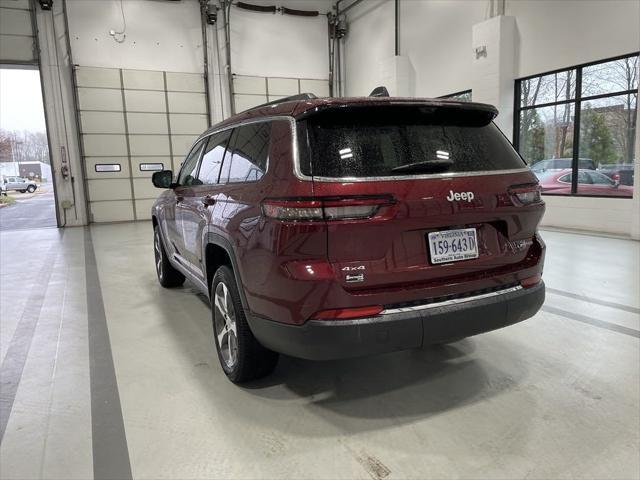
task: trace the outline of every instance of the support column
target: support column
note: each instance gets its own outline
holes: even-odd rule
[[[510,140],[513,138],[513,106],[514,84],[516,69],[516,46],[517,38],[515,17],[501,15],[489,19],[473,26],[472,35],[473,58],[472,77],[472,89],[473,101],[491,104],[497,107],[500,113],[495,122]]]
[[[57,205],[61,226],[80,226],[88,223],[84,183],[85,176],[80,152],[79,139],[76,116],[75,93],[65,13],[63,9],[63,2],[54,2],[52,10],[45,11],[34,5],[37,28],[37,42],[40,54],[40,71],[43,90],[43,96],[50,147],[50,155],[56,191]]]
[[[637,119],[636,123],[635,142],[634,178],[633,196],[632,203],[631,227],[630,234],[633,239],[640,240],[640,109],[637,105],[636,111]],[[639,92],[638,98],[640,98],[640,87]]]

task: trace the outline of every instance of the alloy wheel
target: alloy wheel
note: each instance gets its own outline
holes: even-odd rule
[[[236,312],[228,288],[223,282],[219,282],[216,287],[214,297],[214,304],[215,312],[214,316],[215,328],[215,333],[217,337],[220,354],[228,369],[232,369],[237,362],[238,356],[238,344],[237,335]]]
[[[156,267],[158,276],[162,281],[163,275],[163,263],[161,242],[158,230],[156,230],[154,238],[154,251]]]

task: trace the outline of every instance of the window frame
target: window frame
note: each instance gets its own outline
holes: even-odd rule
[[[574,106],[573,131],[572,139],[573,145],[571,172],[572,174],[571,194],[549,194],[553,196],[599,198],[614,198],[626,200],[630,200],[634,197],[598,195],[589,195],[578,193],[578,178],[580,146],[581,116],[582,103],[588,101],[619,96],[638,94],[639,88],[594,95],[582,96],[582,78],[584,69],[592,66],[633,57],[639,57],[638,61],[640,66],[640,51],[634,52],[604,59],[557,69],[516,79],[514,87],[513,146],[520,155],[520,137],[521,115],[523,111],[546,107],[570,104]],[[575,98],[561,100],[522,107],[521,98],[522,91],[521,86],[522,82],[575,69]],[[639,109],[638,102],[640,98],[636,98],[636,109]]]
[[[203,138],[205,142],[204,146],[200,155],[200,160],[199,158],[196,178],[200,179],[200,175],[202,164],[206,154],[205,152],[209,144],[212,140],[214,136],[224,134],[229,132],[229,136],[227,146],[226,144],[225,150],[222,156],[222,161],[218,173],[216,183],[202,183],[202,185],[209,186],[225,185],[227,183],[223,183],[220,181],[222,172],[228,152],[234,136],[236,127],[232,127],[234,128],[226,129],[212,133]]]
[[[201,148],[200,152],[197,158],[195,169],[196,175],[194,178],[196,178],[199,172],[200,164],[204,150],[208,141],[208,137],[203,137],[196,140],[187,154],[184,158],[183,162],[180,169],[178,171],[175,181],[177,187],[183,187],[185,188],[197,186],[199,185],[183,185],[179,183],[180,176],[183,170],[186,166],[186,162],[189,157],[193,151],[197,148]]]
[[[267,175],[269,170],[271,149],[273,142],[273,137],[272,133],[273,129],[273,123],[277,120],[267,119],[261,119],[257,121],[246,124],[235,125],[228,144],[227,148],[223,157],[223,160],[218,177],[218,185],[231,185],[253,183],[261,182]],[[235,147],[235,142],[236,142],[239,129],[243,127],[252,126],[256,124],[262,124],[264,123],[270,124],[269,125],[270,130],[267,153],[267,158],[263,175],[259,179],[253,180],[248,180],[233,182],[229,182],[228,176],[223,183],[222,175],[227,161],[230,162],[229,167],[231,169],[234,152],[229,150],[229,147]]]

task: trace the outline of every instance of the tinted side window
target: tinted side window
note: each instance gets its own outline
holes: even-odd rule
[[[256,181],[262,178],[266,172],[270,142],[271,128],[271,122],[264,122],[237,127],[234,131],[233,141],[225,159],[225,163],[224,172],[221,178],[221,182],[225,180],[229,183],[245,182]]]
[[[196,178],[199,158],[206,140],[204,138],[194,146],[184,161],[178,177],[177,184],[186,186],[202,184],[197,178]]]
[[[228,146],[231,135],[231,129],[226,131],[210,136],[202,159],[200,169],[198,175],[198,179],[204,184],[217,184],[220,171],[222,165],[225,152]]]
[[[586,174],[588,173],[580,171],[578,174],[578,183],[581,184],[591,184],[591,177]],[[560,178],[559,180],[563,182],[570,183],[572,182],[572,173],[570,173]]]

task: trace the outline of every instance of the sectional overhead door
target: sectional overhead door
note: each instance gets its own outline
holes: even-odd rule
[[[297,78],[269,77],[263,77],[239,75],[234,75],[233,81],[234,87],[235,112],[240,112],[266,102],[277,100],[284,97],[295,95],[302,93],[312,93],[319,97],[324,97],[329,96],[329,84],[328,80]]]
[[[207,128],[207,107],[203,75],[199,74],[83,67],[76,67],[75,72],[85,175],[91,222],[107,222],[149,219],[151,206],[160,191],[153,187],[150,178],[154,171],[169,169],[176,171],[194,140]]]
[[[29,0],[0,0],[0,62],[7,64],[37,64],[37,60],[34,39],[30,6]]]

